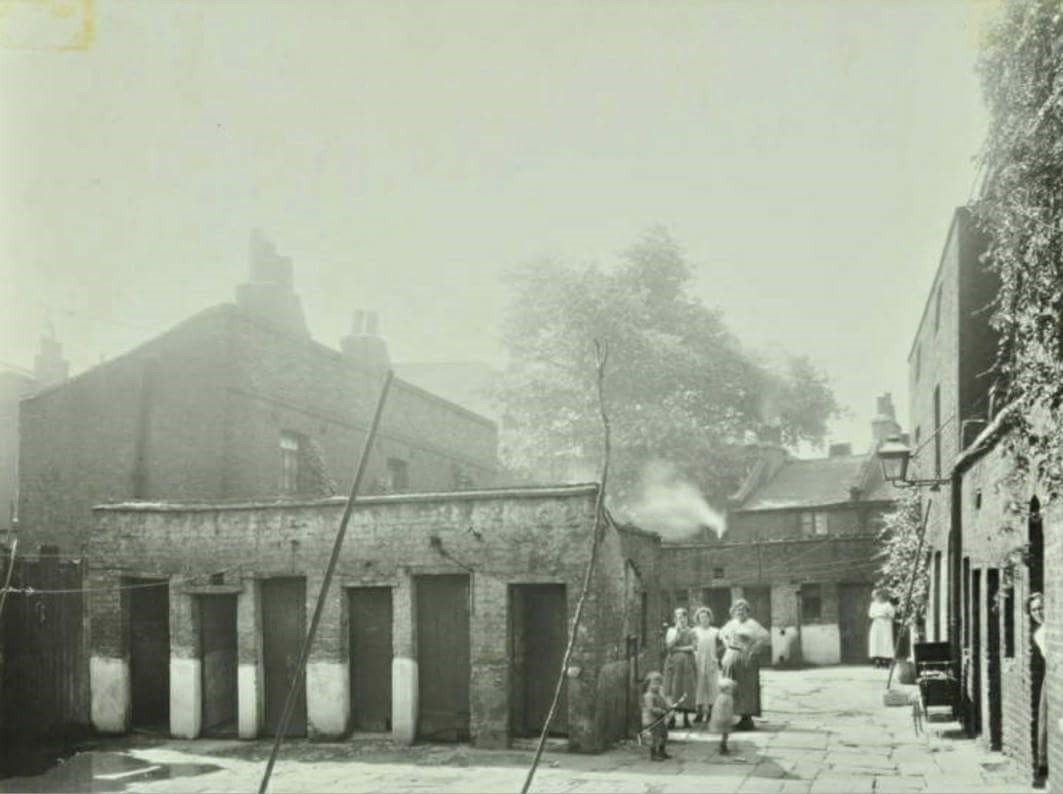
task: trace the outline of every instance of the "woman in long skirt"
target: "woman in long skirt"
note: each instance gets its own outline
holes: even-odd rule
[[[869,656],[875,667],[881,666],[888,667],[892,662],[894,651],[893,623],[895,615],[895,609],[888,599],[884,591],[877,589],[867,615],[871,621],[869,636]]]
[[[752,616],[747,600],[739,599],[730,608],[731,619],[720,631],[720,637],[726,648],[721,663],[721,671],[724,676],[735,681],[736,687],[734,702],[734,712],[741,716],[735,730],[751,730],[755,728],[752,717],[761,715],[758,649],[765,643],[770,641],[770,635]]]
[[[719,678],[719,630],[713,626],[713,615],[710,608],[703,606],[695,610],[693,631],[696,638],[695,657],[697,680],[695,703],[697,710],[696,721],[708,722],[717,693],[717,685]]]
[[[696,685],[696,676],[695,653],[696,637],[688,625],[687,609],[679,608],[675,610],[674,625],[666,632],[666,643],[667,655],[664,668],[665,694],[672,702],[679,704],[675,710],[683,714],[684,727],[690,727],[690,715],[695,709]]]

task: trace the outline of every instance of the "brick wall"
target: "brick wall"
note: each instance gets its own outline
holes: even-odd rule
[[[280,481],[280,433],[290,430],[320,441],[332,479],[346,491],[379,393],[380,381],[345,359],[340,353],[249,320],[232,306],[222,305],[205,311],[128,354],[93,369],[24,403],[21,424],[21,524],[32,547],[51,542],[74,554],[81,549],[92,505],[126,499],[263,499],[278,496]],[[366,489],[372,491],[386,474],[389,457],[407,462],[410,490],[448,490],[454,488],[457,468],[481,487],[492,483],[498,432],[493,423],[406,383],[394,382],[369,468]]]
[[[522,583],[562,583],[567,587],[569,620],[574,612],[590,547],[594,494],[593,486],[448,495],[444,497],[390,496],[368,498],[354,511],[330,596],[312,652],[310,662],[346,660],[347,649],[344,587],[378,585],[395,587],[395,654],[413,656],[417,638],[408,584],[416,574],[469,572],[473,602],[470,634],[472,731],[478,744],[503,744],[508,734],[508,585]],[[89,547],[91,578],[98,590],[90,595],[91,652],[108,657],[121,653],[123,614],[109,588],[131,567],[110,565],[109,559],[131,560],[138,575],[171,576],[171,593],[179,592],[184,576],[204,585],[210,573],[222,571],[227,585],[278,575],[307,575],[308,614],[314,604],[342,509],[342,500],[242,508],[186,509],[140,506],[97,509]],[[600,750],[624,729],[613,722],[627,692],[627,679],[617,676],[618,664],[625,664],[624,636],[638,623],[638,598],[626,598],[632,578],[626,559],[635,559],[645,589],[656,599],[654,572],[655,536],[607,531],[599,567],[572,661],[582,672],[568,683],[570,746],[578,750]],[[254,651],[248,637],[240,636],[241,661]]]
[[[1008,573],[1008,553],[1029,542],[1028,526],[1024,516],[1016,514],[1011,508],[1013,500],[1028,502],[1033,493],[1015,494],[1004,484],[1013,464],[998,444],[964,472],[961,493],[961,510],[963,554],[970,561],[971,571],[981,571],[981,603],[977,605],[982,617],[982,645],[980,659],[971,661],[981,668],[982,743],[988,746],[990,742],[990,702],[997,697],[1000,705],[1002,751],[1033,771],[1033,738],[1031,722],[1034,708],[1032,671],[1034,648],[1031,637],[1034,627],[1024,606],[1030,593],[1029,570],[1023,565],[1015,566],[1012,579]],[[1014,644],[1013,656],[1008,657],[1005,646],[1008,618],[1006,601],[991,602],[987,584],[990,571],[998,571],[1003,585],[1012,582],[1011,615]],[[990,667],[998,658],[1000,667],[1000,691],[995,693],[991,688]],[[988,641],[990,620],[997,625],[1000,642],[995,650]],[[964,655],[970,658],[971,644],[968,640]],[[970,691],[973,682],[965,680],[963,686]],[[1046,572],[1052,570],[1046,557]]]

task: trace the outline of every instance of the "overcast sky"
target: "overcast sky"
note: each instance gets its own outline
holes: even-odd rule
[[[76,372],[125,351],[208,305],[233,299],[235,285],[245,279],[249,229],[260,226],[295,263],[295,282],[315,338],[336,347],[357,307],[376,309],[395,360],[499,362],[497,324],[506,294],[498,276],[508,267],[547,254],[609,263],[653,224],[664,224],[699,266],[698,288],[707,303],[722,307],[733,330],[751,348],[806,353],[826,369],[853,418],[836,423],[833,438],[866,447],[875,394],[889,390],[906,417],[906,357],[954,208],[968,200],[986,119],[974,70],[980,31],[996,9],[990,0],[651,2],[394,2],[112,2],[96,0],[94,44],[82,52],[0,51],[2,205],[0,214],[0,361],[29,368],[46,316],[51,318]]]

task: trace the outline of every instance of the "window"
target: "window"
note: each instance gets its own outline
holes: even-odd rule
[[[917,425],[914,432],[914,443],[917,448],[919,444],[921,439],[921,426]]]
[[[725,569],[720,567],[714,567],[713,570],[713,579],[723,579],[725,576]]]
[[[977,510],[981,508],[982,502],[982,491],[979,489],[974,492],[974,508]]]
[[[648,610],[648,595],[644,590],[640,595],[640,645],[645,648],[649,641],[648,626],[649,611]]]
[[[283,432],[280,438],[281,471],[280,476],[280,493],[288,495],[294,494],[298,492],[299,477],[300,438],[297,433]]]
[[[939,284],[936,294],[935,301],[935,309],[934,322],[935,334],[939,329],[940,325],[940,321],[942,298],[942,291],[943,285]]]
[[[939,385],[934,388],[933,399],[934,433],[934,443],[935,477],[941,477],[941,468],[942,456],[940,427],[941,429],[941,410],[940,387]]]
[[[828,522],[828,513],[820,511],[802,511],[799,515],[799,519],[801,534],[806,537],[827,535],[829,531]]]
[[[800,589],[801,605],[801,614],[802,622],[806,623],[820,621],[822,614],[822,598],[821,585],[817,584],[803,584]]]
[[[406,491],[409,487],[409,480],[408,465],[406,461],[396,458],[389,458],[387,462],[388,476],[387,490],[393,493]]]
[[[1004,589],[1003,603],[1004,633],[1004,654],[1006,658],[1013,658],[1015,655],[1015,643],[1014,588],[1009,586]]]

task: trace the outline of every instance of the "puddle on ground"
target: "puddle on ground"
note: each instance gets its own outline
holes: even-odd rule
[[[41,774],[33,776],[9,778],[0,781],[0,792],[23,792],[30,794],[49,792],[119,792],[135,788],[143,783],[157,780],[201,775],[221,769],[219,765],[198,763],[170,764],[145,761],[123,753],[90,751],[78,753]]]

